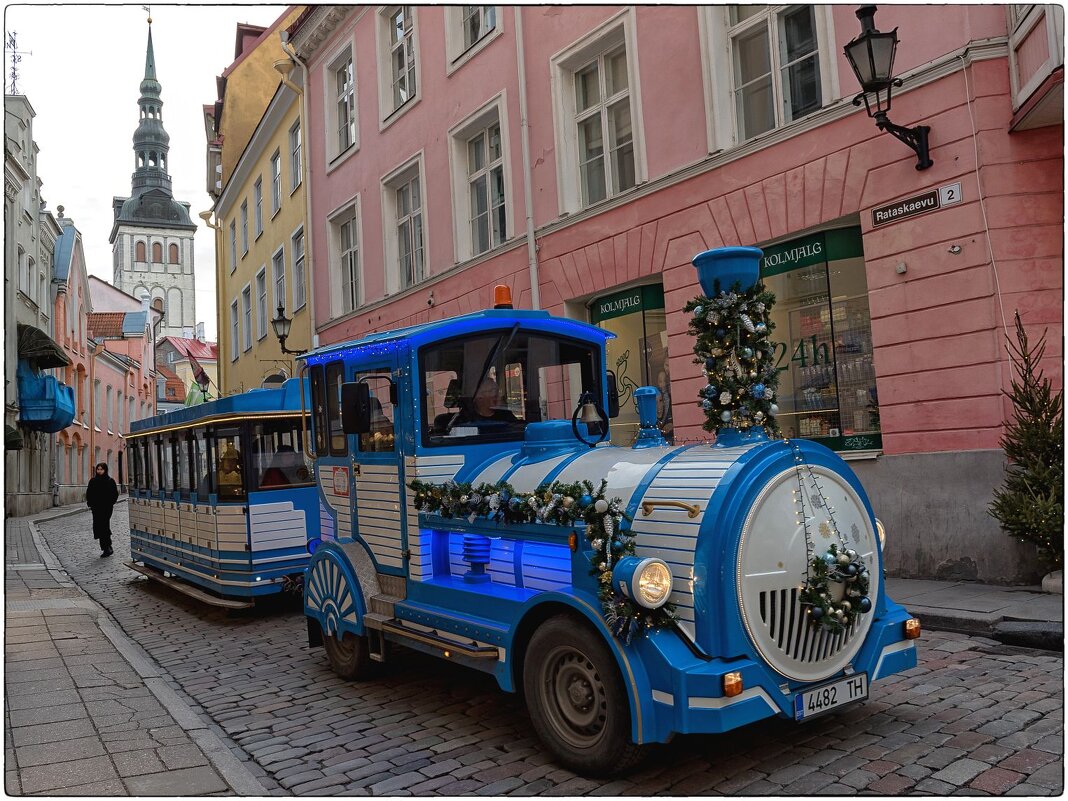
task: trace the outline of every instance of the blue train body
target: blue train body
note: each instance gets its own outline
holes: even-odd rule
[[[605,352],[606,331],[539,312],[502,309],[419,325],[317,350],[304,357],[312,399],[316,479],[326,513],[305,582],[305,607],[312,644],[323,644],[337,673],[358,679],[373,672],[374,662],[403,657],[390,644],[399,644],[489,672],[505,691],[524,690],[538,732],[562,762],[587,774],[619,769],[644,743],[665,742],[677,733],[722,732],[774,715],[801,720],[867,696],[869,683],[916,665],[916,622],[884,593],[880,532],[868,498],[852,470],[834,453],[813,442],[770,440],[761,435],[722,437],[717,445],[668,446],[648,430],[632,448],[591,444],[590,429],[576,422],[583,392],[603,410],[611,407]],[[582,524],[504,523],[479,515],[448,518],[417,509],[412,482],[507,485],[524,494],[553,482],[600,481],[625,507],[637,557],[667,564],[677,624],[642,631],[628,643],[612,632],[602,609],[594,553]],[[811,554],[808,530],[823,544],[828,517],[871,574],[871,609],[834,633],[812,624],[798,598]],[[354,398],[364,409],[357,413],[345,405]],[[476,414],[485,387],[490,402]]]

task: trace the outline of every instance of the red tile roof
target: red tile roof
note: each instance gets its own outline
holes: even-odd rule
[[[161,364],[156,366],[158,371],[165,379],[165,395],[159,399],[174,402],[184,402],[186,398],[186,392],[184,384],[177,374]]]
[[[218,348],[216,343],[203,342],[195,339],[190,339],[172,336],[166,336],[163,340],[169,342],[181,355],[187,357],[191,355],[198,360],[217,360],[218,352]]]
[[[87,329],[89,336],[94,338],[113,337],[123,337],[123,323],[125,316],[125,312],[96,312],[88,314]]]

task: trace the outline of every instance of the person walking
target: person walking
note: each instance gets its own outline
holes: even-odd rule
[[[106,463],[100,463],[96,465],[94,477],[90,479],[86,493],[86,500],[88,507],[92,510],[94,539],[98,539],[101,550],[101,557],[113,555],[111,539],[112,535],[110,523],[114,507],[118,499],[119,494],[116,482],[108,475],[108,467]]]

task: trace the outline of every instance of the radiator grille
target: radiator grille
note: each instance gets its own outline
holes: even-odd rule
[[[761,622],[766,632],[766,642],[772,643],[789,658],[804,663],[817,663],[834,657],[848,646],[857,632],[857,623],[860,618],[855,618],[841,632],[830,632],[810,623],[805,607],[798,602],[799,590],[795,588],[759,592],[759,609]]]

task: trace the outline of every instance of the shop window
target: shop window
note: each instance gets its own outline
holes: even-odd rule
[[[359,435],[359,450],[364,453],[373,452],[393,451],[395,443],[394,424],[394,406],[390,399],[393,384],[388,367],[357,374],[356,380],[367,384],[370,391],[371,421],[370,431]]]
[[[255,476],[255,486],[261,491],[311,484],[311,477],[304,460],[300,418],[283,418],[252,423],[252,466]]]
[[[816,439],[837,451],[871,451],[882,448],[872,346],[870,315],[860,227],[823,231],[803,238],[765,247],[761,273],[766,286],[777,298],[770,317],[775,324],[772,340],[775,344],[776,367],[780,370],[778,397],[779,420],[784,436]]]
[[[228,427],[216,430],[215,439],[216,474],[214,482],[220,501],[245,500],[244,482],[244,457],[241,439],[238,428]]]
[[[612,440],[614,444],[629,446],[634,442],[639,426],[634,390],[641,386],[654,386],[661,392],[658,401],[658,422],[665,438],[672,442],[673,432],[667,343],[668,339],[663,288],[659,285],[645,285],[598,298],[590,306],[591,322],[617,336],[607,342],[607,368],[614,373],[620,404],[620,414],[612,423]]]

